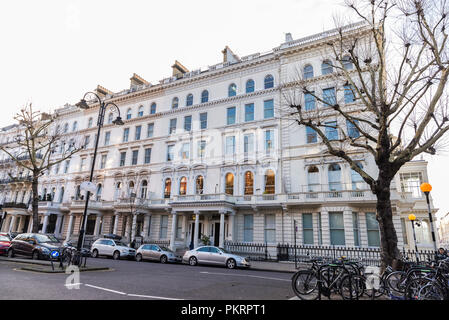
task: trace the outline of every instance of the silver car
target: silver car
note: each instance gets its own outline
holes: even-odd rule
[[[117,260],[121,258],[135,259],[136,250],[128,247],[123,243],[117,240],[102,238],[97,240],[92,244],[91,251],[91,257],[96,258],[99,256],[109,256],[113,257],[113,259]]]
[[[186,252],[183,257],[183,262],[188,264],[192,266],[199,264],[206,264],[221,265],[225,266],[230,269],[233,269],[237,267],[250,267],[249,261],[245,258],[231,253],[222,248],[220,248],[213,246],[202,246],[195,249]]]
[[[182,262],[182,257],[176,254],[168,248],[154,244],[145,244],[140,246],[137,250],[136,255],[136,261],[149,260],[160,261],[161,263],[172,262]]]

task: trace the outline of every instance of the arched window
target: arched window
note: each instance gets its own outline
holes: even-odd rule
[[[303,74],[304,79],[309,79],[313,78],[314,74],[313,68],[312,65],[307,65],[304,67]]]
[[[93,119],[91,116],[88,121],[88,128],[91,128],[93,124]]]
[[[178,108],[179,102],[179,101],[178,97],[174,97],[172,100],[172,109],[174,109]]]
[[[347,70],[349,70],[353,69],[353,66],[351,58],[349,55],[347,55],[343,57],[342,61],[343,67]]]
[[[246,83],[245,90],[246,93],[250,93],[254,92],[255,88],[255,83],[253,79],[248,79]]]
[[[179,191],[179,195],[186,195],[187,187],[187,179],[185,176],[181,178],[180,181]]]
[[[319,188],[319,171],[317,167],[315,166],[313,166],[308,169],[308,192],[316,192],[320,191]]]
[[[130,199],[133,195],[134,191],[134,182],[132,181],[130,181],[128,185],[128,196]]]
[[[165,181],[164,192],[164,198],[170,198],[171,194],[171,178],[167,178]]]
[[[77,127],[78,125],[76,120],[73,124],[72,129],[73,132],[77,130]]]
[[[187,95],[186,100],[186,106],[190,106],[193,105],[193,93],[192,95],[191,93]]]
[[[236,96],[237,87],[235,83],[233,83],[229,85],[228,90],[228,97]]]
[[[98,184],[96,194],[96,201],[100,201],[101,199],[102,188],[102,184]]]
[[[275,194],[275,174],[273,170],[270,169],[266,171],[265,176],[265,187],[264,194]]]
[[[234,175],[231,173],[227,173],[225,177],[225,193],[229,195],[233,195],[234,191]]]
[[[150,114],[155,114],[156,112],[156,103],[153,102],[151,105],[150,110]]]
[[[113,113],[109,113],[108,116],[108,122],[106,123],[111,124],[113,121]]]
[[[132,118],[132,110],[130,107],[127,111],[126,119],[128,120]]]
[[[360,175],[360,174],[355,171],[356,170],[351,169],[351,176],[352,186],[352,190],[362,190],[363,188],[363,179]],[[363,166],[360,162],[356,162],[356,165],[361,169],[363,169]]]
[[[201,103],[205,103],[209,101],[209,94],[208,90],[204,90],[203,92],[202,90],[201,97]]]
[[[324,60],[321,66],[322,71],[322,75],[324,75],[331,74],[333,71],[332,63],[328,60]]]
[[[147,180],[143,180],[141,184],[140,197],[142,199],[146,199],[147,194],[147,190],[148,186]]]
[[[115,200],[119,199],[121,195],[121,188],[122,184],[121,182],[117,182],[116,185],[114,199]]]
[[[204,179],[201,175],[196,178],[196,194],[203,194],[204,183]]]
[[[264,88],[266,89],[273,88],[274,86],[274,77],[270,74],[266,76],[265,75],[264,84]]]
[[[341,181],[341,167],[337,164],[330,164],[328,170],[329,190],[330,191],[340,191],[342,190]]]
[[[251,171],[247,171],[244,175],[245,183],[244,195],[253,195],[254,193],[254,176],[252,172]]]
[[[142,106],[141,105],[138,109],[138,117],[142,117],[144,112],[144,107]]]

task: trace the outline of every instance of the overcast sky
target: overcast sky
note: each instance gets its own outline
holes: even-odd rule
[[[285,33],[290,32],[295,39],[333,28],[332,14],[345,11],[340,0],[228,0],[224,2],[216,0],[168,0],[160,1],[138,0],[38,0],[0,1],[0,94],[1,108],[0,127],[12,124],[14,115],[19,108],[29,102],[42,111],[54,109],[68,103],[75,103],[88,91],[92,90],[99,84],[115,92],[129,87],[129,79],[134,72],[153,83],[171,75],[171,66],[176,59],[190,70],[222,62],[222,49],[227,45],[239,56],[268,51],[285,41]],[[447,154],[429,159],[429,173],[435,204],[443,212],[449,212],[449,193],[446,184],[449,180],[449,158]]]

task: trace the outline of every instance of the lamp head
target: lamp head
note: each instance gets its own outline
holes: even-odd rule
[[[427,193],[431,191],[432,190],[432,186],[428,183],[422,183],[420,186],[421,191],[425,193]]]
[[[88,109],[89,107],[85,99],[81,99],[80,102],[79,102],[75,105],[81,109]]]
[[[124,125],[124,123],[121,117],[118,116],[112,123],[116,125]]]
[[[408,217],[409,220],[411,221],[415,221],[416,220],[416,216],[414,214],[410,214]]]

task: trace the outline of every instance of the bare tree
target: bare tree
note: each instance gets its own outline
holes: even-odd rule
[[[38,205],[39,201],[38,188],[39,178],[54,166],[70,158],[74,154],[82,149],[77,142],[75,137],[71,137],[66,134],[58,123],[59,117],[57,113],[52,114],[42,113],[38,111],[34,111],[31,103],[22,109],[14,118],[18,123],[18,131],[11,142],[0,146],[0,150],[6,153],[15,163],[19,167],[21,167],[31,173],[32,179],[32,199],[33,225],[32,232],[37,233],[39,228],[38,217]],[[64,139],[69,139],[68,143],[64,142]]]
[[[330,72],[322,79],[333,88],[337,88],[337,93],[325,89],[321,96],[315,88],[315,80],[307,75],[307,70],[302,69],[284,85],[285,110],[289,118],[317,133],[329,154],[343,159],[363,178],[377,198],[377,219],[380,227],[382,266],[393,265],[400,255],[397,245],[398,240],[393,223],[390,196],[390,184],[401,166],[421,153],[435,154],[447,141],[442,138],[449,129],[448,95],[449,53],[447,42],[448,13],[449,9],[448,0],[346,0],[345,4],[361,23],[343,26],[340,19],[336,19],[337,27],[323,50],[323,68]],[[373,158],[379,171],[371,174],[357,163],[354,154],[369,153]],[[313,105],[318,100],[319,107]]]

